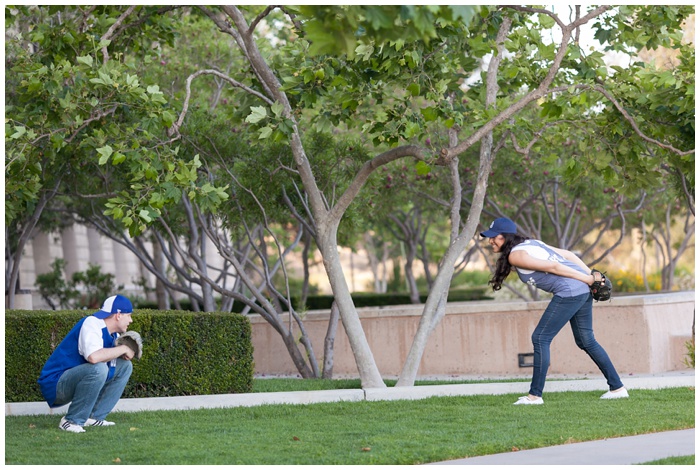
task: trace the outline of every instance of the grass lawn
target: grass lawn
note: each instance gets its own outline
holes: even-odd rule
[[[360,379],[310,379],[288,378],[263,378],[254,380],[252,393],[326,390],[349,389],[354,389],[358,390],[362,388]],[[486,380],[459,380],[416,380],[415,386],[426,385],[444,385],[484,383]],[[498,382],[506,383],[511,382],[530,382],[530,378],[526,379],[499,379]],[[384,382],[388,387],[394,387],[398,380],[385,379]],[[549,379],[550,382],[557,379]],[[494,382],[494,380],[490,380],[486,382]]]
[[[242,408],[124,413],[111,413],[109,419],[118,422],[115,427],[87,428],[85,433],[74,434],[58,430],[58,416],[10,416],[5,418],[5,464],[141,465],[216,464],[273,465],[333,465],[417,464],[576,442],[695,427],[695,388],[682,387],[662,390],[634,390],[627,400],[599,400],[600,392],[573,392],[549,393],[544,406],[519,407],[510,405],[518,395],[450,397],[376,402],[325,403],[305,405],[268,405]]]
[[[685,456],[671,457],[650,462],[643,463],[643,465],[695,465],[695,458],[694,454],[689,456]]]

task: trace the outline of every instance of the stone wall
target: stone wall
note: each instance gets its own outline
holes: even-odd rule
[[[419,377],[459,375],[494,376],[531,375],[532,367],[521,367],[520,362],[529,363],[532,357],[524,356],[519,362],[519,354],[532,354],[530,336],[548,302],[507,302],[481,301],[448,304],[446,314],[429,339],[418,373]],[[621,375],[658,373],[687,369],[683,362],[686,353],[685,342],[691,339],[695,303],[694,292],[614,297],[609,303],[594,303],[594,330],[599,343],[604,347]],[[408,352],[422,312],[422,305],[358,309],[362,324],[382,377],[398,377]],[[261,375],[298,375],[280,336],[259,315],[252,315],[255,373]],[[598,369],[589,357],[575,345],[571,330],[567,325],[552,342],[550,374],[599,375]],[[356,365],[341,321],[335,342],[334,376],[358,376]],[[329,311],[313,311],[306,314],[304,322],[311,338],[321,364]]]

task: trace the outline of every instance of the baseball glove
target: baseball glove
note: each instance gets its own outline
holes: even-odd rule
[[[125,345],[134,351],[134,358],[140,359],[142,355],[143,345],[142,337],[138,332],[134,331],[127,331],[119,336],[115,341],[114,346]]]
[[[610,299],[612,291],[612,284],[610,280],[605,276],[605,274],[597,270],[593,269],[591,273],[594,277],[594,283],[590,287],[590,291],[595,301],[606,301]]]

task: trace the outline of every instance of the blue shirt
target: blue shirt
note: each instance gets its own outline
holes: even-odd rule
[[[86,320],[92,316],[86,316],[79,321],[70,331],[53,352],[45,364],[41,372],[38,382],[43,396],[50,407],[62,406],[63,404],[55,405],[57,388],[57,384],[64,372],[77,366],[88,363],[87,359],[80,353],[80,335]],[[106,325],[101,329],[102,341],[102,347],[106,348],[112,347],[115,339],[109,332]],[[114,376],[116,361],[108,361],[109,370],[107,380],[111,379]],[[85,353],[88,357],[93,351],[89,351]]]

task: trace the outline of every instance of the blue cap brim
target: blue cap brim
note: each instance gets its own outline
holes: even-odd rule
[[[498,235],[499,235],[500,232],[492,231],[493,230],[488,230],[484,232],[481,232],[480,236],[487,238],[492,238]]]

